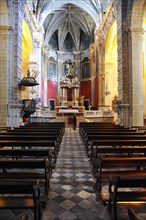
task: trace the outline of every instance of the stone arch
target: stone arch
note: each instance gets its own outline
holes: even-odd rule
[[[132,28],[140,28],[142,27],[143,11],[145,0],[135,0],[133,4],[132,12],[131,23]]]
[[[116,21],[114,21],[109,30],[109,32],[107,36],[105,50],[105,105],[111,105],[113,99],[115,95],[118,95],[118,74],[117,67],[118,63],[117,56],[118,56],[117,51],[117,25]]]
[[[9,25],[9,17],[8,6],[6,0],[2,1],[1,0],[0,7],[0,13],[1,17],[0,22],[0,26]]]
[[[24,75],[27,72],[28,68],[29,62],[32,58],[34,52],[33,41],[32,36],[28,23],[24,20],[23,19],[22,26],[22,71]]]
[[[112,25],[116,20],[117,11],[115,5],[115,3],[113,2],[109,9],[104,22],[100,29],[98,30],[97,31],[96,35],[98,36],[96,45],[97,43],[98,61],[99,62],[98,64],[99,82],[99,86],[98,90],[99,96],[99,105],[105,105],[105,76],[104,78],[105,70],[105,65],[103,65],[105,60],[105,47],[110,29]]]
[[[145,0],[135,0],[133,3],[131,18],[131,30],[130,28],[131,34],[131,49],[132,47],[131,55],[132,59],[131,64],[132,68],[131,73],[132,71],[132,78],[131,82],[132,86],[132,125],[143,125],[144,121],[144,89],[143,72],[142,61],[143,41],[143,30],[142,26],[143,20],[144,6]]]
[[[32,35],[29,27],[27,22],[24,20],[23,19],[22,26],[22,74],[23,76],[27,76],[28,69],[29,71],[32,64],[33,66],[33,63],[30,63],[33,61],[34,49]],[[22,96],[24,96],[22,97],[26,99],[31,97],[28,96],[30,96],[28,91],[30,90],[27,88],[25,88],[25,92],[23,92]]]

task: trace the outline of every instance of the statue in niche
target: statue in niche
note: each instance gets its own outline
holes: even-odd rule
[[[84,96],[82,94],[79,99],[79,104],[80,106],[84,106]]]
[[[113,111],[118,113],[119,115],[120,110],[120,106],[121,102],[118,100],[118,96],[116,94],[112,102],[112,109]]]
[[[68,71],[66,76],[71,79],[75,78],[76,77],[77,77],[75,65],[74,63],[69,63],[65,65],[67,66],[66,67]]]
[[[61,99],[58,95],[56,98],[56,105],[59,106],[60,106],[61,100]]]

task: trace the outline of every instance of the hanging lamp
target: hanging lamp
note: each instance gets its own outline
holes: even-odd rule
[[[23,86],[36,86],[40,84],[35,80],[35,78],[31,76],[30,77],[30,72],[28,69],[27,76],[28,77],[25,77],[21,80],[20,85]]]

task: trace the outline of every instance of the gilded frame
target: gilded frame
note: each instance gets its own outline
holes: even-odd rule
[[[90,61],[88,61],[81,64],[81,78],[84,79],[91,77],[90,76]]]
[[[51,61],[51,63],[49,60],[48,67],[48,78],[51,79],[57,79],[57,63]]]

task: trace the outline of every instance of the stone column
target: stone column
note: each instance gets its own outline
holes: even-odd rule
[[[104,38],[101,33],[98,33],[98,38],[97,42],[98,46],[98,51],[99,55],[98,53],[99,59],[99,70],[98,68],[99,72],[99,86],[98,90],[99,98],[99,106],[102,105],[106,104],[105,103],[105,61],[104,63],[105,55],[105,42]]]
[[[143,125],[144,121],[144,107],[143,103],[144,101],[143,96],[144,92],[143,79],[142,60],[142,56],[143,40],[143,29],[141,28],[131,28],[132,47],[132,94],[132,107],[133,105],[132,112],[132,119],[133,125],[137,125],[139,126]]]
[[[40,42],[41,42],[41,39],[39,37],[38,35],[38,37],[34,38],[34,60],[32,61],[36,61],[35,72],[36,70],[36,78],[37,82],[41,83],[39,82],[41,82],[41,78],[40,78],[41,76],[41,72],[42,68],[41,64],[42,66],[41,58],[41,54],[42,56],[41,51],[41,47],[42,49],[41,45],[42,46]],[[35,89],[37,93],[37,94],[40,98],[41,96],[40,86],[36,86],[38,87],[35,87]],[[37,34],[39,35],[39,33]]]
[[[65,52],[57,51],[58,57],[58,96],[62,95],[61,94],[60,79],[62,78],[63,74],[63,70],[62,65],[63,61],[62,57],[64,53]],[[63,97],[62,98],[63,100]]]
[[[10,69],[9,64],[10,59],[9,56],[9,38],[11,34],[12,28],[13,27],[7,26],[0,26],[0,126],[7,126],[8,124],[7,118],[8,116],[8,104],[9,100],[8,83],[9,76],[8,74]]]
[[[127,33],[127,26],[128,26],[126,18],[127,9],[128,5],[128,1],[124,1],[116,0],[114,1],[115,5],[116,13],[117,29],[117,33],[118,39],[117,38],[118,44],[118,99],[121,104],[119,114],[119,119],[120,125],[123,125],[127,127],[131,126],[131,110],[132,106],[131,99],[132,94],[131,93],[131,87],[132,89],[131,80],[130,64],[131,58],[130,49],[131,39],[129,39],[129,37]]]
[[[47,86],[48,78],[48,49],[47,45],[43,45],[44,55],[44,65],[43,63],[44,67],[43,80],[44,89],[43,93],[44,92],[43,96],[44,98],[44,105],[45,107],[48,106],[48,96],[47,91],[48,87],[47,89],[48,85]],[[39,87],[40,94],[41,94],[41,91],[40,90],[43,88]]]

